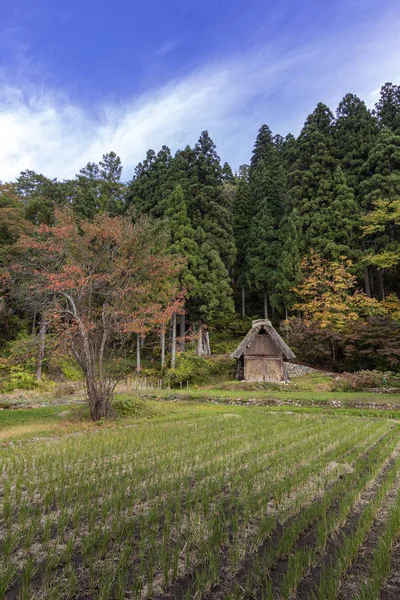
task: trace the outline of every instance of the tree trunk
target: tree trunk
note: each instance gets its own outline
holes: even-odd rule
[[[176,313],[173,313],[171,321],[172,327],[172,332],[171,353],[171,368],[173,369],[175,368],[176,358]]]
[[[211,349],[210,344],[209,333],[208,328],[205,332],[205,352],[209,357],[211,354]]]
[[[370,279],[370,271],[368,266],[365,266],[364,269],[365,292],[369,298],[372,298],[371,286]]]
[[[165,329],[166,328],[162,327],[160,336],[161,346],[161,368],[164,368],[165,362]]]
[[[381,301],[385,300],[385,293],[383,277],[383,273],[382,269],[378,269],[379,282]]]
[[[180,334],[179,332],[180,340],[180,351],[183,352],[185,351],[185,344],[186,324],[185,313],[184,313],[180,315]]]
[[[246,285],[242,284],[241,292],[241,296],[242,314],[243,319],[246,315],[246,311],[245,294],[245,286]]]
[[[42,372],[43,361],[45,352],[45,339],[48,323],[42,320],[41,320],[40,324],[39,333],[39,342],[37,358],[36,371],[36,380],[39,381],[41,380]]]
[[[371,298],[372,296],[371,282],[370,267],[366,265],[364,268],[364,276],[365,292],[367,296]],[[365,252],[366,248],[366,244],[364,238],[361,242],[361,247],[363,252]]]
[[[87,392],[89,403],[91,419],[95,422],[108,417],[112,414],[111,404],[112,396],[112,391],[106,386],[98,386],[91,375],[86,374],[86,378]]]
[[[267,292],[265,289],[264,294],[264,318],[267,319],[268,319],[268,299]]]
[[[203,334],[202,323],[200,319],[198,322],[198,333],[197,348],[196,352],[198,356],[201,356],[203,353]]]
[[[334,340],[332,339],[331,340],[332,357],[333,363],[335,366],[336,357],[336,353]]]
[[[140,374],[141,368],[141,344],[140,335],[141,334],[137,333],[137,347],[136,351],[137,357],[137,361],[136,370],[138,374]]]

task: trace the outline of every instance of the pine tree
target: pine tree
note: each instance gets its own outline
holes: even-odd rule
[[[380,99],[375,105],[375,112],[381,125],[390,129],[395,134],[400,135],[400,86],[394,85],[390,82],[381,87]]]
[[[389,206],[400,197],[400,135],[396,135],[385,126],[379,134],[375,144],[370,151],[362,170],[365,175],[365,179],[360,186],[363,197],[362,206],[367,223],[371,211],[376,214],[377,207],[381,201]],[[392,290],[400,291],[396,272],[387,261],[382,262],[380,258],[385,252],[397,252],[397,246],[399,242],[399,229],[393,226],[389,217],[386,226],[364,233],[364,260],[366,264],[372,266],[372,272],[370,266],[369,281],[372,293],[374,289],[374,275],[378,282],[379,293],[375,290],[375,295],[385,298],[385,289],[389,283]]]
[[[222,177],[225,182],[233,184],[235,183],[235,178],[232,169],[229,164],[225,162],[222,167]]]
[[[265,123],[259,130],[253,149],[250,165],[250,176],[259,163],[259,162],[263,161],[264,165],[268,171],[276,170],[280,163],[279,154],[275,144],[275,139],[269,127]]]
[[[204,131],[201,135],[195,147],[195,159],[192,171],[189,175],[189,200],[188,209],[192,224],[196,230],[202,229],[205,233],[211,247],[217,251],[228,271],[234,266],[236,251],[233,234],[232,214],[227,201],[223,194],[222,173],[219,156],[217,155],[216,148],[208,133]]]
[[[332,199],[326,208],[326,218],[325,229],[322,230],[320,235],[321,243],[320,247],[316,246],[316,248],[322,255],[330,260],[339,260],[340,256],[345,256],[348,258],[354,258],[357,254],[356,234],[360,224],[360,211],[354,195],[353,189],[347,184],[346,178],[340,166],[337,166],[333,178]]]
[[[54,221],[54,212],[56,207],[63,205],[63,197],[61,191],[61,184],[55,179],[51,180],[46,177],[31,170],[26,170],[21,172],[15,183],[15,189],[16,193],[23,203],[25,210],[25,217],[34,224],[43,224],[51,225]]]
[[[356,96],[352,94],[347,94],[341,101],[338,106],[333,132],[334,148],[334,154],[339,161],[346,176],[348,184],[353,188],[357,198],[359,195],[359,185],[362,180],[362,174],[361,169],[368,156],[368,154],[375,142],[378,132],[378,125],[376,119],[367,108],[364,102]]]
[[[365,179],[362,184],[361,188],[363,195],[363,207],[368,210],[372,202],[381,198],[392,200],[399,196],[400,192],[400,135],[396,135],[392,131],[385,127],[379,134],[374,145],[371,149],[365,162],[362,169]]]
[[[99,163],[100,185],[100,198],[101,212],[105,212],[112,216],[116,216],[122,213],[124,198],[124,187],[121,181],[122,165],[120,157],[113,152],[103,155],[102,159]]]
[[[100,173],[99,166],[95,163],[89,163],[79,171],[75,181],[71,182],[72,196],[72,204],[74,212],[80,217],[85,219],[92,220],[100,211]]]
[[[154,217],[161,217],[163,213],[162,208],[163,201],[175,186],[169,179],[169,174],[172,163],[172,158],[170,150],[167,146],[163,146],[157,154],[152,150],[148,150],[145,160],[137,165],[134,176],[127,189],[126,196],[126,208],[132,215],[139,214],[148,214]]]
[[[187,210],[187,206],[183,190],[181,186],[177,185],[173,191],[164,202],[164,213],[168,220],[168,225],[170,237],[170,241],[168,245],[168,253],[179,255],[186,259],[186,264],[180,275],[180,280],[187,293],[187,298],[198,293],[198,286],[196,276],[196,270],[198,259],[199,250],[195,238],[195,232],[191,225]]]
[[[252,288],[264,295],[264,312],[266,318],[268,311],[267,307],[268,295],[274,292],[277,277],[277,261],[279,254],[279,237],[277,225],[280,219],[276,212],[279,205],[279,190],[269,175],[263,161],[261,159],[251,174],[250,187],[252,202],[254,209],[254,215],[251,221],[246,260],[246,264]]]
[[[280,240],[281,252],[279,257],[276,281],[274,294],[271,297],[272,304],[278,307],[284,307],[287,318],[287,310],[292,306],[296,299],[296,296],[293,290],[300,280],[301,276],[301,260],[298,230],[299,228],[297,210],[293,209],[290,213],[284,216],[280,225]]]
[[[233,210],[234,234],[237,253],[235,268],[234,270],[236,283],[240,286],[242,297],[242,316],[245,316],[245,290],[249,279],[246,267],[246,261],[250,232],[251,220],[253,216],[252,206],[252,201],[249,184],[247,178],[241,178],[238,183]]]

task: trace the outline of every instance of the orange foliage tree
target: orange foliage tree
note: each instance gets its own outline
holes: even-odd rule
[[[298,345],[299,353],[320,364],[336,366],[340,354],[342,359],[344,339],[346,335],[356,324],[365,322],[368,318],[388,314],[387,307],[356,289],[356,277],[351,273],[352,261],[342,256],[339,261],[332,262],[322,258],[318,253],[312,251],[302,262],[302,280],[300,285],[292,291],[297,295],[297,302],[293,308],[301,313],[301,318],[293,318],[286,322],[287,331],[291,331],[293,343]]]
[[[359,319],[372,315],[386,314],[386,310],[381,306],[377,300],[368,297],[362,292],[356,289],[356,277],[351,273],[352,261],[343,256],[340,261],[331,262],[322,258],[317,252],[311,252],[310,256],[302,260],[302,268],[303,278],[301,284],[294,290],[299,301],[293,306],[295,310],[301,311],[303,320],[306,325],[318,326],[322,329],[328,328],[333,331],[342,331],[351,323]]]
[[[134,334],[143,335],[151,329],[164,326],[174,312],[180,311],[184,295],[178,284],[178,275],[182,266],[181,259],[166,254],[164,236],[160,226],[145,218],[133,224],[128,218],[100,215],[92,222],[78,221],[69,210],[57,212],[55,226],[42,225],[33,236],[21,236],[18,246],[19,257],[10,270],[14,285],[24,282],[33,298],[41,297],[47,319],[60,337],[68,343],[83,372],[92,420],[98,420],[110,416],[113,393],[120,374],[119,362]]]

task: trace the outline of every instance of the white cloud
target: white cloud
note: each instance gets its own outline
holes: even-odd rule
[[[5,180],[13,178],[24,168],[41,171],[51,177],[71,177],[87,162],[99,160],[104,152],[115,150],[121,157],[127,173],[141,160],[149,147],[157,149],[166,143],[175,150],[195,141],[202,130],[206,128],[217,134],[229,128],[229,121],[234,127],[234,119],[240,118],[248,103],[268,82],[273,83],[285,68],[292,66],[300,58],[292,57],[278,63],[267,56],[265,65],[260,64],[260,55],[249,61],[217,65],[192,74],[179,81],[174,81],[161,89],[152,91],[122,106],[105,105],[98,108],[96,117],[69,103],[66,98],[43,92],[33,94],[28,99],[16,88],[5,88],[0,97],[0,179]]]
[[[105,105],[86,111],[56,92],[32,87],[4,85],[0,94],[0,181],[14,179],[21,170],[29,168],[60,179],[74,176],[88,161],[98,161],[103,153],[113,150],[120,155],[124,166],[124,178],[130,177],[134,167],[144,156],[148,148],[158,149],[166,143],[173,151],[188,144],[194,144],[202,129],[208,129],[224,160],[229,160],[235,167],[248,160],[258,127],[264,122],[283,134],[291,130],[296,134],[307,114],[319,100],[329,103],[333,109],[345,92],[353,91],[372,104],[376,97],[376,87],[399,75],[400,41],[396,22],[390,27],[371,32],[357,43],[352,35],[338,40],[325,40],[309,44],[307,48],[273,51],[264,47],[228,60],[213,64],[121,105]]]

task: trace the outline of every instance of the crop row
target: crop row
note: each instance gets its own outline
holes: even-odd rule
[[[34,445],[2,450],[0,456],[2,479],[0,502],[0,597],[41,598],[78,598],[86,594],[96,598],[199,597],[220,593],[242,598],[242,592],[267,596],[275,589],[271,575],[275,566],[295,549],[296,562],[287,564],[281,592],[286,595],[296,587],[308,566],[315,562],[335,527],[345,519],[357,497],[382,468],[399,439],[398,429],[386,421],[334,416],[272,414],[262,409],[247,410],[228,409],[224,414],[101,430],[96,434],[38,442]],[[295,546],[311,525],[318,530],[317,541],[304,558]]]

